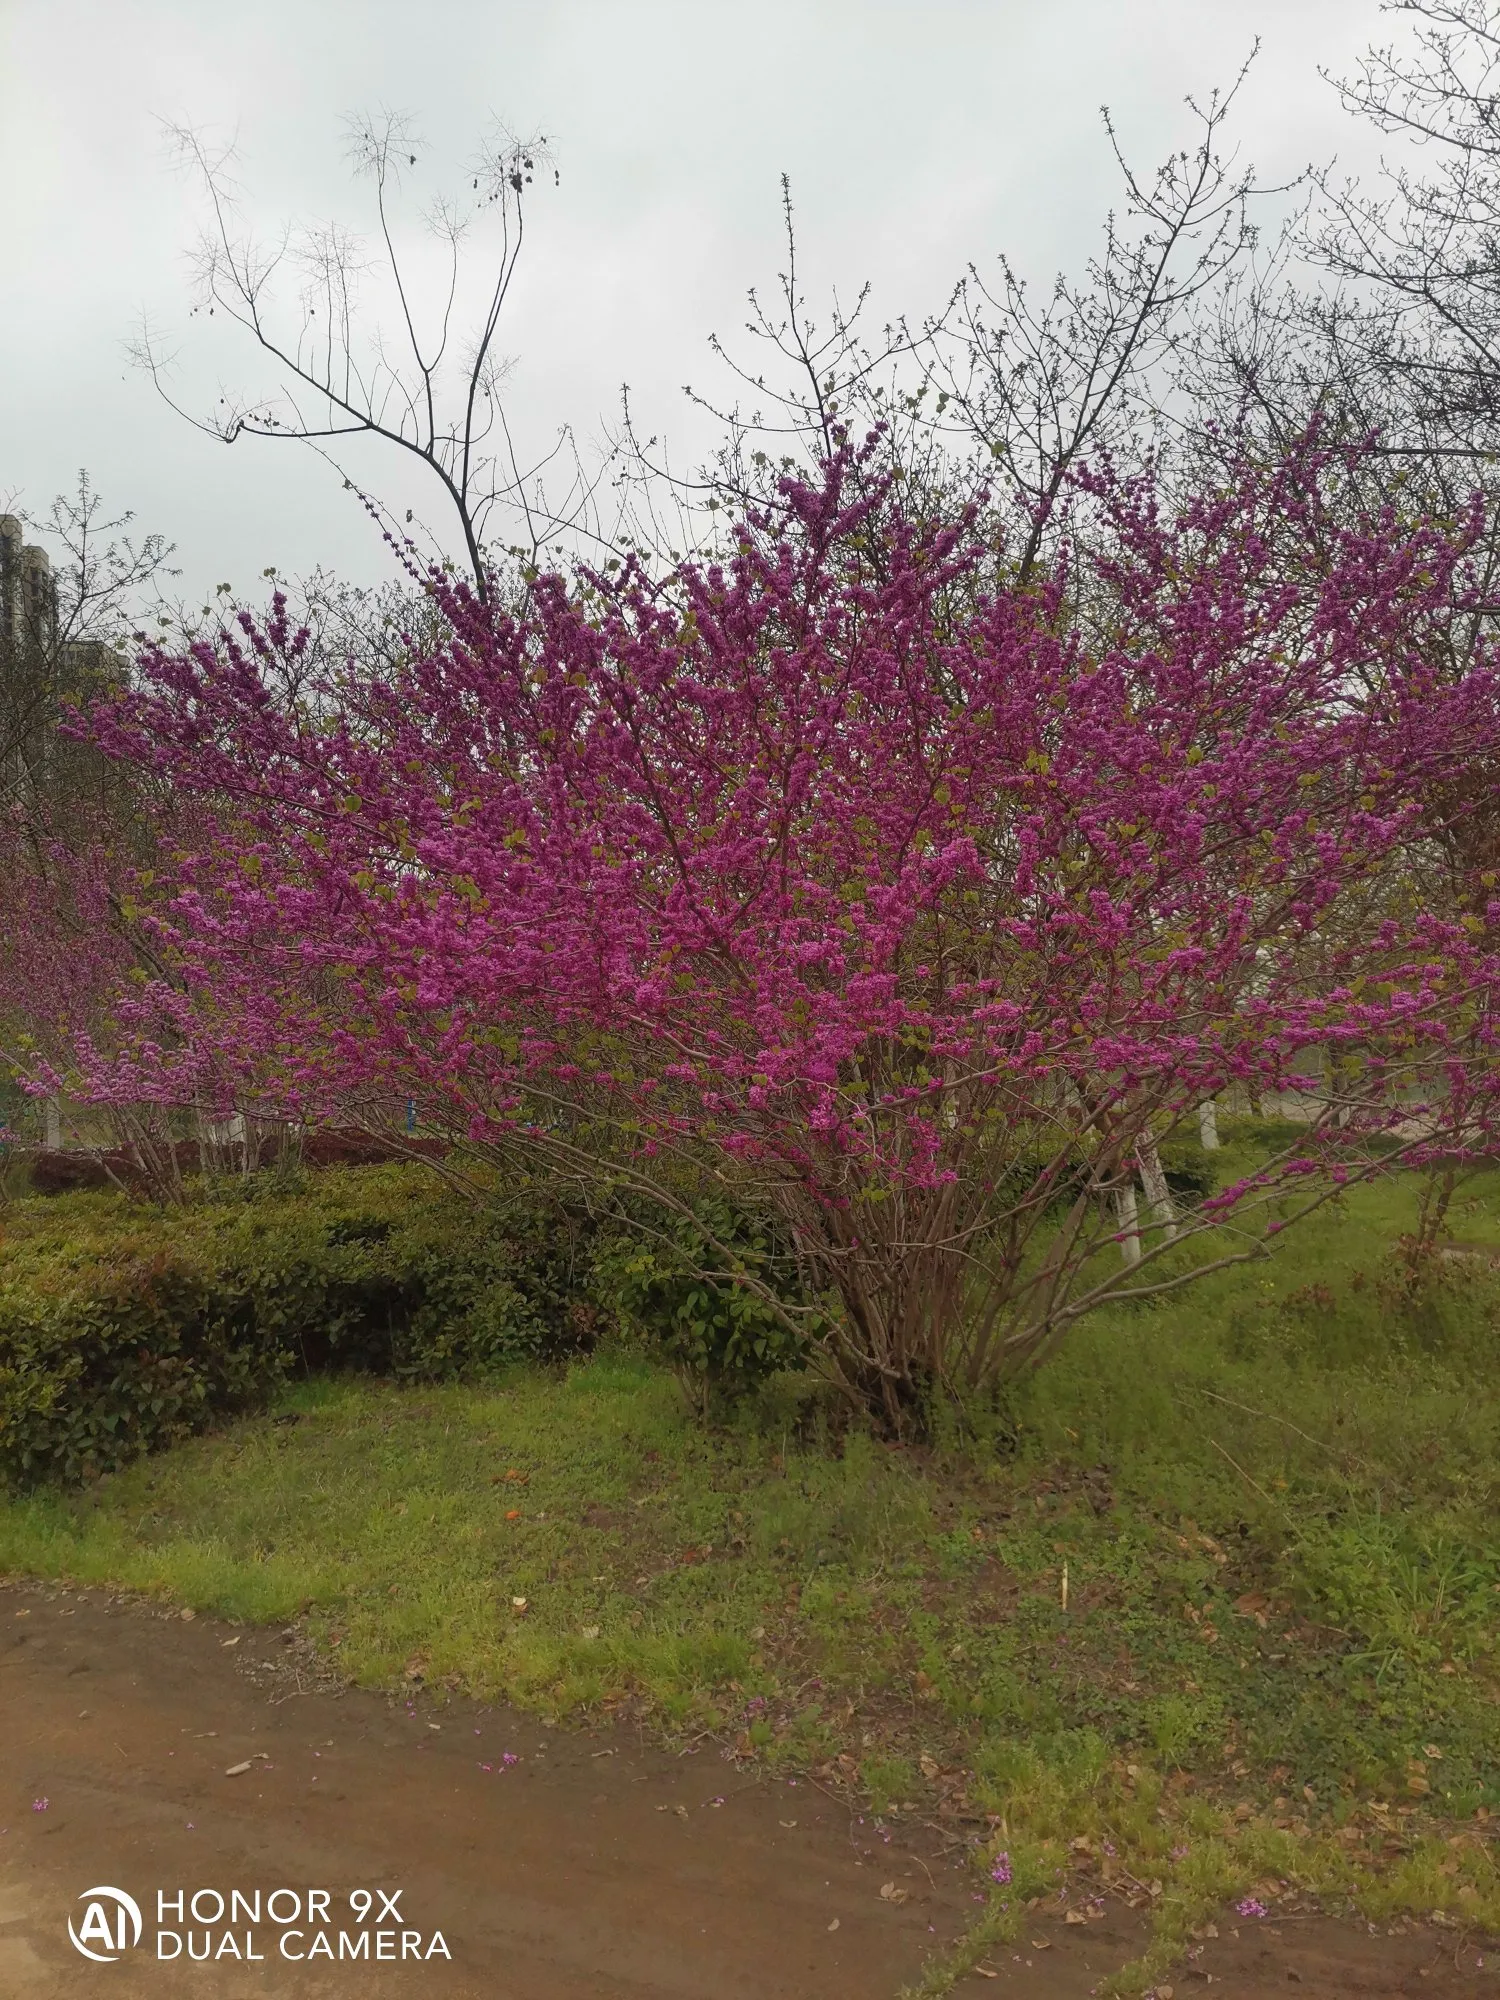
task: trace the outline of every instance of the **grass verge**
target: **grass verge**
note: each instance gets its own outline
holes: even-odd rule
[[[1306,1897],[1500,1930],[1494,1832],[1500,1818],[1498,1281],[1483,1257],[1454,1259],[1414,1290],[1389,1252],[1411,1215],[1413,1188],[1395,1177],[1306,1224],[1270,1261],[1218,1276],[1169,1304],[1098,1316],[1042,1375],[918,1453],[830,1432],[804,1382],[780,1379],[727,1430],[692,1422],[669,1375],[640,1353],[606,1352],[562,1372],[527,1368],[485,1384],[409,1389],[351,1379],[303,1383],[275,1414],[181,1446],[71,1497],[44,1493],[0,1503],[0,1569],[121,1584],[242,1620],[302,1617],[355,1681],[459,1689],[555,1715],[629,1715],[678,1738],[714,1735],[745,1765],[795,1766],[864,1797],[884,1826],[920,1821],[970,1853],[989,1902],[963,1952],[919,1989],[928,1997],[1038,1908],[1082,1917],[1120,1897],[1151,1913],[1151,1946],[1114,1989],[1141,1993],[1228,1902],[1287,1909]],[[1500,1239],[1500,1181],[1470,1188],[1458,1232],[1479,1247]]]

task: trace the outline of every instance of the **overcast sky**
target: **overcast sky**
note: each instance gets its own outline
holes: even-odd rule
[[[383,105],[410,111],[433,144],[419,187],[463,186],[462,169],[490,117],[552,136],[561,185],[540,190],[503,347],[514,359],[508,403],[521,436],[538,445],[566,421],[587,441],[603,436],[626,380],[643,422],[673,438],[679,460],[699,446],[681,385],[720,386],[706,340],[742,325],[746,287],[772,283],[781,261],[778,176],[791,175],[810,297],[872,281],[877,318],[931,311],[970,259],[984,268],[1003,247],[1033,280],[1082,264],[1118,191],[1098,112],[1108,102],[1128,150],[1145,166],[1191,136],[1181,99],[1231,79],[1258,34],[1263,45],[1236,121],[1242,152],[1270,180],[1334,155],[1360,171],[1375,164],[1374,141],[1343,117],[1318,67],[1345,71],[1382,28],[1373,0],[639,0],[269,0],[234,8],[195,0],[0,0],[0,495],[37,512],[86,465],[107,499],[178,543],[183,590],[196,595],[223,579],[248,592],[268,563],[296,573],[322,562],[364,582],[386,573],[379,541],[336,477],[299,449],[249,439],[225,449],[172,415],[125,354],[143,312],[180,352],[182,393],[211,408],[219,386],[252,389],[266,376],[224,322],[186,321],[190,249],[202,217],[192,185],[171,169],[160,122],[189,121],[237,144],[246,219],[270,234],[285,219],[366,218],[342,152],[345,115]],[[414,494],[369,459],[360,470],[395,503]]]

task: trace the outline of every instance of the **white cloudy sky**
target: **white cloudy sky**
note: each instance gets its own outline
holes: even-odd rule
[[[323,562],[365,581],[383,573],[379,543],[336,479],[302,452],[250,439],[226,450],[174,418],[126,359],[125,344],[143,312],[181,348],[183,392],[213,402],[217,384],[249,388],[265,378],[221,323],[186,322],[187,256],[201,217],[192,188],[170,170],[160,121],[184,119],[237,142],[248,219],[269,231],[286,218],[362,217],[341,150],[344,115],[383,104],[411,111],[434,144],[422,185],[454,185],[489,116],[552,135],[562,185],[541,193],[503,347],[515,358],[509,404],[521,434],[540,443],[567,421],[587,440],[602,435],[626,379],[644,419],[690,456],[695,440],[680,385],[716,385],[706,337],[740,325],[746,286],[773,280],[780,261],[778,175],[791,175],[811,293],[872,280],[879,317],[931,310],[969,259],[983,266],[1002,247],[1036,280],[1083,261],[1118,190],[1097,112],[1108,101],[1127,146],[1145,165],[1190,136],[1181,98],[1231,77],[1258,34],[1264,44],[1237,119],[1243,152],[1270,180],[1332,155],[1363,171],[1374,165],[1373,140],[1344,119],[1318,69],[1346,70],[1381,27],[1375,0],[669,0],[269,0],[233,7],[200,0],[0,0],[0,496],[36,511],[85,464],[107,498],[173,538],[192,593],[223,579],[248,590],[267,563],[295,571]],[[412,497],[388,477],[389,499]]]

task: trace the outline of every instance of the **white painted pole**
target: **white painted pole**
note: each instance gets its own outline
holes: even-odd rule
[[[1176,1233],[1175,1211],[1154,1134],[1147,1130],[1137,1139],[1137,1153],[1142,1185],[1148,1200],[1151,1224],[1163,1230],[1166,1241],[1174,1241]]]
[[[1138,1205],[1133,1176],[1115,1191],[1116,1210],[1121,1236],[1121,1252],[1124,1263],[1129,1267],[1139,1264],[1142,1254],[1138,1223]]]

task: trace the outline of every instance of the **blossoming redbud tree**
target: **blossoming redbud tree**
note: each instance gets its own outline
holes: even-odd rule
[[[1471,524],[1340,523],[1327,491],[1338,472],[1308,452],[1167,516],[1150,489],[1095,480],[1088,552],[1037,588],[1009,589],[979,522],[927,523],[846,454],[739,528],[721,561],[536,577],[508,611],[434,578],[452,636],[379,673],[358,665],[284,700],[305,643],[282,603],[182,652],[145,651],[135,693],[98,721],[100,741],[197,801],[216,827],[152,884],[153,934],[172,979],[135,991],[130,1029],[106,1058],[80,1047],[70,1087],[171,1097],[233,1080],[308,1116],[420,1102],[423,1124],[478,1152],[522,1143],[566,1170],[673,1205],[696,1180],[779,1212],[818,1302],[822,1361],[855,1398],[898,1427],[937,1383],[982,1385],[1043,1355],[1090,1307],[1263,1251],[1268,1233],[1371,1165],[1374,1129],[1426,1147],[1481,1145],[1488,1119],[1497,959],[1488,922],[1433,891],[1431,801],[1497,735],[1496,684],[1485,660],[1456,680],[1427,664],[1460,593]],[[1160,1145],[1217,1093],[1302,1088],[1313,1070],[1344,1079],[1287,1157],[1184,1214],[1173,1211],[1160,1174]]]
[[[123,1165],[133,1183],[166,1200],[181,1198],[181,1092],[144,1092],[132,1086],[128,1059],[111,1087],[108,1072],[115,1057],[140,1054],[140,1027],[150,1039],[165,1032],[170,973],[135,901],[152,883],[142,854],[154,840],[190,841],[198,831],[161,799],[142,795],[130,802],[74,797],[65,816],[35,798],[0,809],[0,1069],[29,1083],[34,1095],[65,1094],[93,1101],[82,1123],[54,1100],[46,1144],[87,1145],[105,1132],[111,1142],[102,1164],[111,1176]],[[227,1076],[210,1083],[211,1066],[201,1051],[194,1057],[200,1083],[191,1108],[222,1099]]]

